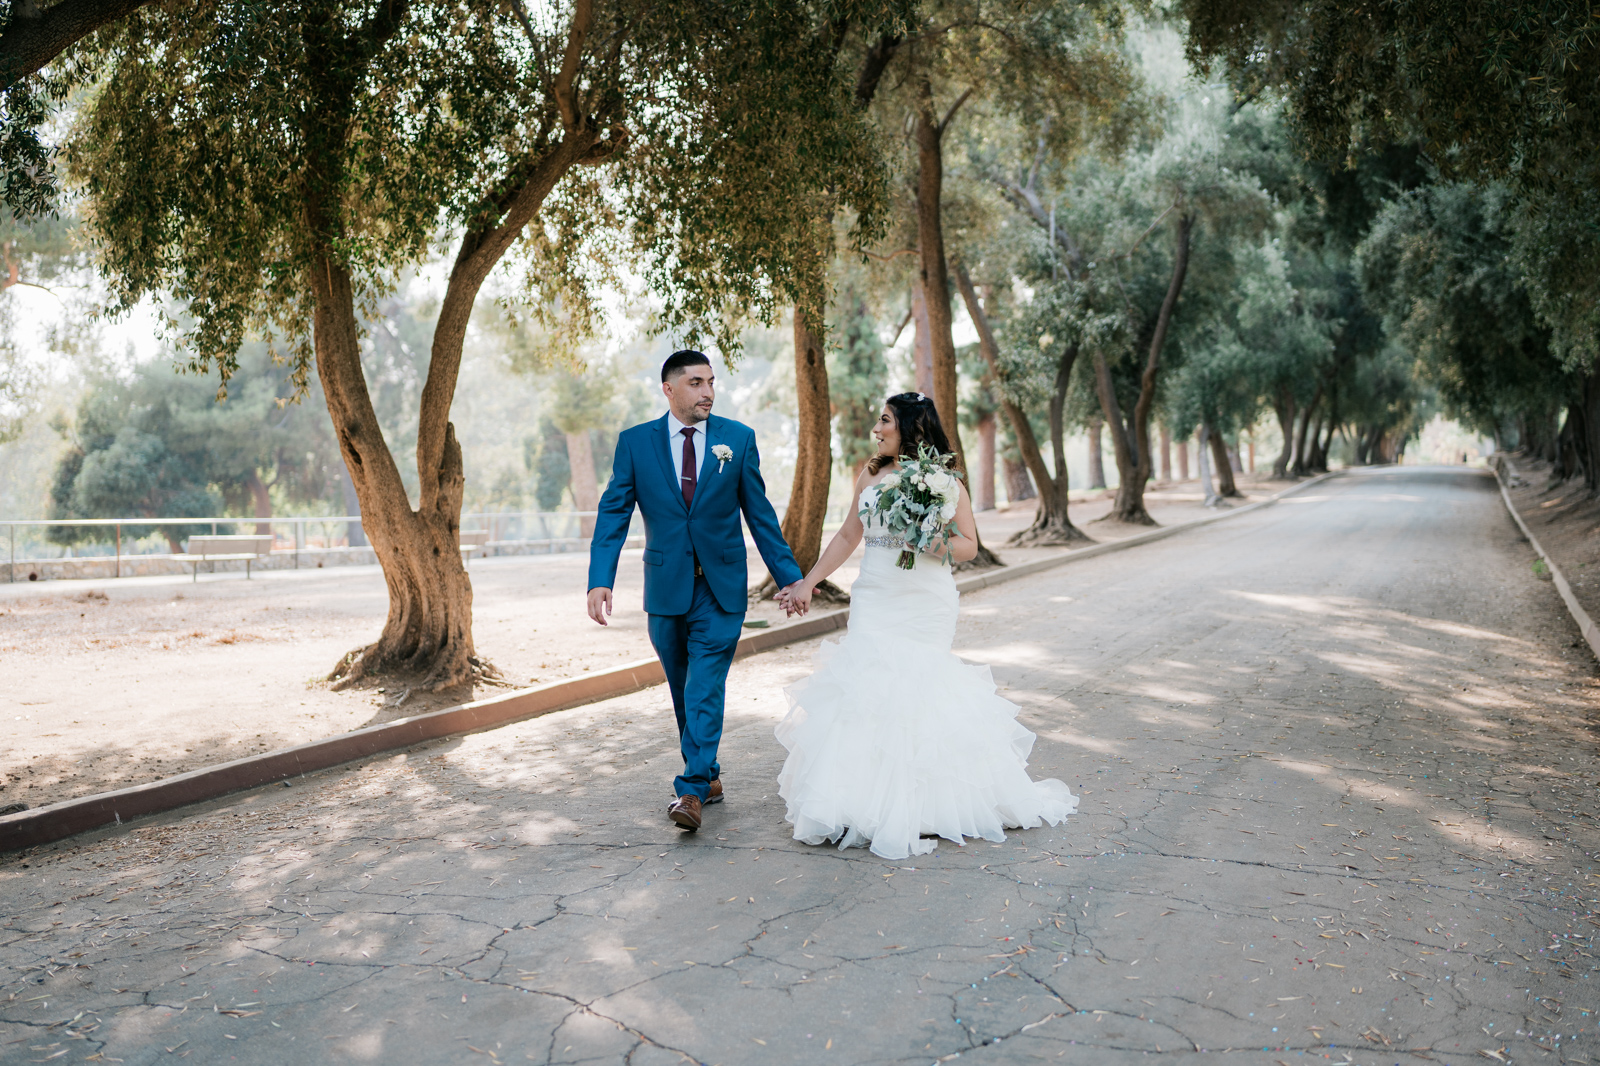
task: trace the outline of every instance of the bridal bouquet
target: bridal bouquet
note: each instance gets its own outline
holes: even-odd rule
[[[875,516],[882,520],[891,536],[904,540],[906,547],[898,556],[897,567],[909,570],[915,567],[917,553],[933,550],[941,551],[948,563],[951,520],[956,513],[959,496],[959,475],[949,470],[947,465],[953,456],[940,454],[926,444],[919,444],[917,459],[901,457],[897,468],[863,493],[860,513],[864,522]]]

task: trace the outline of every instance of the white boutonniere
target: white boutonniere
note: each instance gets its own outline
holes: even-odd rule
[[[719,444],[712,447],[712,454],[719,461],[718,473],[721,473],[724,465],[733,458],[733,452],[730,446]]]

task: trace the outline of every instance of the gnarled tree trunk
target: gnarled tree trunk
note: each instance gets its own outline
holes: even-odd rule
[[[1273,477],[1277,479],[1287,478],[1293,456],[1293,448],[1295,435],[1296,407],[1292,392],[1285,386],[1280,390],[1272,405],[1279,425],[1282,438],[1282,446],[1280,452],[1273,465]]]
[[[925,73],[918,84],[919,97],[915,120],[918,167],[916,201],[921,286],[926,309],[932,353],[933,395],[935,405],[955,456],[956,468],[964,475],[967,470],[958,417],[958,382],[948,270],[942,228],[942,136],[955,113],[971,92],[962,95],[940,122],[934,112],[931,82]],[[979,537],[977,557],[956,567],[960,569],[973,569],[1004,565],[981,541]]]
[[[1103,419],[1098,415],[1092,415],[1087,422],[1089,478],[1089,489],[1105,489],[1107,485],[1103,456]]]
[[[1037,498],[1037,493],[1032,483],[1026,464],[1008,457],[1002,457],[1002,465],[1006,486],[1008,505]]]
[[[1291,471],[1296,476],[1306,476],[1309,471],[1308,434],[1311,424],[1323,397],[1323,385],[1319,382],[1310,401],[1301,413],[1300,422],[1296,432]]]
[[[389,595],[388,615],[378,641],[345,655],[328,678],[342,688],[373,674],[400,674],[415,688],[434,692],[480,679],[498,680],[498,671],[477,657],[472,635],[472,587],[458,547],[464,476],[461,448],[449,417],[469,319],[483,282],[535,216],[556,184],[575,166],[605,163],[627,142],[625,132],[606,139],[575,103],[573,85],[592,14],[590,3],[576,4],[563,63],[552,87],[561,109],[562,125],[535,157],[513,161],[474,225],[462,235],[436,321],[427,376],[421,393],[416,450],[419,497],[415,509],[381,432],[361,366],[354,286],[338,250],[347,237],[335,198],[340,187],[340,144],[352,134],[351,65],[366,62],[328,26],[312,26],[307,46],[327,92],[306,110],[305,133],[311,163],[305,215],[316,248],[307,274],[315,301],[313,332],[317,368],[343,458],[361,506],[364,529],[382,567]]]
[[[1213,431],[1210,435],[1211,456],[1217,475],[1217,483],[1218,495],[1225,498],[1236,498],[1242,495],[1237,489],[1229,450],[1221,433]]]
[[[802,573],[808,573],[820,555],[824,521],[831,483],[831,397],[825,354],[825,327],[815,314],[798,306],[794,309],[792,328],[795,357],[795,378],[797,401],[798,447],[789,503],[780,527]],[[848,594],[828,580],[818,585],[814,596],[825,603],[849,603]],[[752,600],[770,597],[779,590],[776,581],[770,574],[750,592]],[[823,297],[819,291],[814,298],[814,306],[821,307]]]
[[[1088,539],[1071,521],[1068,515],[1068,477],[1064,454],[1063,412],[1067,386],[1078,351],[1076,344],[1067,346],[1060,357],[1050,416],[1055,463],[1054,473],[1047,467],[1030,421],[1020,407],[1005,397],[1003,372],[999,362],[998,346],[986,314],[964,264],[958,262],[953,266],[957,282],[969,314],[979,334],[980,349],[998,385],[1002,406],[1018,441],[1025,465],[1037,488],[1040,500],[1033,525],[1009,538],[1009,543],[1030,546],[1063,544]]]
[[[1106,423],[1113,436],[1114,452],[1119,472],[1119,486],[1115,503],[1107,519],[1146,525],[1156,524],[1145,507],[1143,496],[1151,471],[1149,416],[1155,394],[1161,353],[1186,276],[1194,216],[1186,212],[1178,215],[1173,267],[1168,289],[1156,318],[1140,383],[1140,389],[1131,418],[1132,432],[1124,425],[1109,369],[1102,352],[1095,351],[1096,386]]]

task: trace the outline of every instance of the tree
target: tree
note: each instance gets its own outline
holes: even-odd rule
[[[71,435],[72,446],[59,462],[52,492],[51,518],[202,517],[231,513],[255,516],[257,533],[268,534],[275,501],[304,504],[325,498],[332,486],[339,457],[321,406],[293,402],[293,390],[257,343],[241,353],[242,363],[227,400],[216,402],[214,385],[200,378],[174,375],[162,362],[145,364],[128,380],[108,375],[96,381],[81,401]],[[207,526],[128,526],[123,533],[138,538],[158,530],[177,553],[183,536],[210,530]],[[90,526],[50,526],[49,539],[64,545],[103,540],[104,531]]]
[[[485,279],[515,249],[523,253],[530,315],[570,344],[596,328],[600,315],[595,294],[628,255],[657,286],[663,328],[721,340],[730,353],[741,314],[766,315],[792,284],[792,244],[805,196],[830,182],[864,205],[879,178],[863,130],[835,82],[814,75],[824,61],[800,11],[763,5],[579,1],[529,17],[521,5],[387,0],[368,6],[322,0],[267,6],[212,3],[142,10],[98,40],[102,76],[75,130],[71,169],[83,186],[101,260],[122,306],[169,287],[184,297],[195,368],[219,368],[225,386],[239,345],[252,332],[288,337],[296,383],[305,386],[315,366],[391,602],[380,639],[345,656],[331,677],[344,686],[381,672],[415,676],[417,688],[438,690],[495,673],[476,656],[471,634],[471,586],[458,550],[464,468],[449,413],[468,322]],[[442,220],[455,254],[434,326],[416,426],[416,505],[385,440],[360,361],[363,322],[402,269],[427,257]]]
[[[1600,383],[1594,375],[1600,344],[1600,235],[1593,227],[1600,173],[1600,12],[1592,4],[1533,0],[1402,0],[1375,6],[1348,0],[1186,0],[1178,9],[1188,20],[1190,53],[1199,64],[1222,63],[1245,97],[1273,88],[1284,92],[1298,136],[1313,159],[1351,163],[1370,152],[1411,144],[1446,181],[1501,182],[1514,194],[1521,217],[1510,251],[1524,275],[1527,297],[1550,336],[1551,349],[1567,370],[1584,375],[1580,420],[1589,436],[1586,450],[1600,449]]]
[[[36,221],[55,212],[60,190],[54,165],[55,150],[42,141],[38,133],[84,73],[75,63],[57,64],[67,69],[50,71],[49,65],[77,42],[141,6],[148,0],[61,0],[47,7],[28,0],[14,0],[0,8],[0,199],[13,220]]]
[[[1078,345],[1069,341],[1057,341],[1050,333],[1040,331],[1036,348],[1024,342],[1017,346],[1027,359],[1003,359],[986,311],[964,264],[956,263],[956,279],[971,318],[978,330],[980,349],[998,386],[1001,407],[1007,416],[1024,463],[1037,488],[1040,500],[1032,525],[1012,536],[1009,543],[1028,546],[1058,545],[1088,539],[1071,521],[1068,512],[1069,481],[1065,456],[1065,407],[1067,391],[1078,353]],[[1029,382],[1040,369],[1032,366],[1035,349],[1041,359],[1054,359],[1054,373],[1049,390],[1049,428],[1054,468],[1047,468],[1030,420],[1023,406],[1030,391]]]
[[[1438,390],[1447,413],[1500,440],[1531,429],[1554,446],[1556,421],[1563,407],[1576,404],[1576,422],[1583,422],[1582,384],[1552,352],[1550,331],[1535,311],[1523,276],[1512,255],[1519,215],[1512,192],[1504,186],[1479,187],[1462,183],[1442,183],[1408,192],[1383,209],[1360,251],[1360,274],[1368,299],[1384,314],[1390,334],[1413,355],[1421,372]],[[1590,491],[1600,487],[1589,436],[1585,434],[1578,442]]]
[[[855,206],[843,188],[812,197],[812,215],[801,219],[791,269],[796,280],[792,322],[798,440],[789,500],[781,529],[802,571],[809,571],[819,557],[833,465],[831,421],[837,407],[832,399],[828,360],[829,267],[835,254],[834,216],[838,210]],[[826,20],[816,32],[830,43],[833,63],[827,74],[834,77],[850,76],[852,104],[862,113],[871,105],[887,65],[902,42],[907,10],[895,3],[876,17]],[[823,581],[814,593],[825,602],[848,603],[848,596],[830,581]],[[753,598],[775,595],[777,583],[770,575],[752,591]]]
[[[1122,9],[1116,5],[1039,3],[1000,5],[974,0],[949,0],[932,6],[896,57],[898,91],[881,98],[886,126],[908,128],[909,216],[914,222],[918,290],[924,298],[933,397],[962,471],[967,470],[958,417],[958,372],[953,330],[951,259],[946,246],[946,156],[956,122],[967,112],[1016,118],[1024,127],[1043,131],[1052,159],[1069,160],[1091,146],[1115,145],[1127,136],[1138,111],[1125,105],[1135,80],[1119,49],[1123,34]],[[976,565],[998,564],[992,553],[981,546]],[[1013,426],[1027,457],[1027,433]],[[992,339],[985,347],[986,362],[996,347]],[[967,298],[969,313],[979,304]]]

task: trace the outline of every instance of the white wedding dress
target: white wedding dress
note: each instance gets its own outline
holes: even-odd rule
[[[824,642],[814,657],[815,673],[785,689],[792,707],[775,732],[789,753],[778,780],[796,839],[809,844],[867,845],[881,858],[896,859],[933,852],[939,836],[960,844],[966,836],[1003,842],[1005,829],[1058,824],[1077,809],[1078,800],[1059,779],[1033,781],[1025,770],[1035,736],[1016,721],[1017,706],[998,695],[989,668],[964,663],[951,650],[960,602],[950,567],[923,555],[911,571],[896,567],[900,547],[889,542],[881,525],[868,524],[860,573],[852,587],[849,628],[841,643]]]

